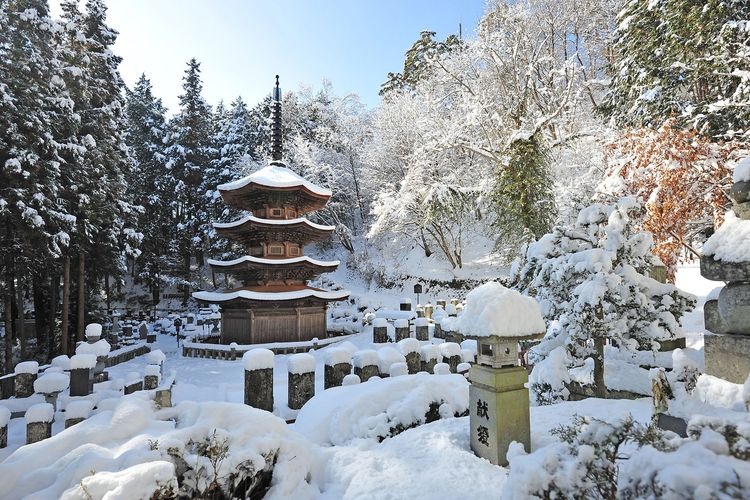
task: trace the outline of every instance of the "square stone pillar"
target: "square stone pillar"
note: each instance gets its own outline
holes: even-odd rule
[[[476,364],[470,368],[470,396],[469,407],[470,417],[471,447],[475,454],[496,465],[508,466],[506,456],[510,442],[515,441],[521,443],[526,451],[530,452],[530,412],[529,393],[524,384],[528,382],[528,375],[524,367],[495,368]]]
[[[77,368],[71,370],[70,383],[70,396],[88,396],[91,392],[90,375],[91,369],[87,368]]]
[[[344,362],[330,365],[327,361],[324,367],[324,389],[341,386],[345,377],[351,373],[353,364]]]
[[[268,368],[261,368],[249,370],[245,369],[244,386],[244,404],[269,412],[273,411],[274,398],[273,393],[273,367]]]

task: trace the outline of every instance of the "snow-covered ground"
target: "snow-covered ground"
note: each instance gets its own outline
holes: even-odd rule
[[[508,469],[492,465],[472,454],[469,443],[469,417],[460,416],[468,407],[468,382],[460,375],[416,375],[379,379],[324,391],[322,373],[327,348],[311,352],[316,362],[316,396],[299,412],[286,407],[288,355],[275,355],[274,378],[275,415],[282,419],[269,420],[243,411],[243,362],[182,357],[175,337],[160,333],[154,346],[165,353],[164,373],[177,373],[172,400],[176,407],[155,412],[149,403],[135,395],[103,402],[92,418],[65,432],[60,413],[53,425],[53,438],[31,446],[22,446],[25,441],[25,420],[19,417],[10,421],[7,449],[0,450],[0,474],[26,477],[25,467],[41,469],[38,486],[4,487],[2,498],[16,498],[49,487],[34,498],[63,495],[97,498],[110,489],[109,498],[132,498],[135,490],[122,487],[142,477],[169,478],[173,471],[158,453],[144,450],[150,440],[184,439],[187,422],[202,422],[204,430],[212,425],[227,433],[233,443],[244,443],[242,450],[258,454],[264,445],[246,437],[266,428],[287,454],[301,453],[295,466],[280,459],[277,472],[290,471],[287,478],[275,478],[273,496],[280,498],[294,490],[298,498],[498,498],[508,477]],[[576,415],[585,415],[613,423],[630,416],[645,424],[651,420],[651,399],[625,400],[590,399],[531,408],[532,450],[538,450],[559,440],[550,430],[571,422]],[[693,399],[678,410],[747,421],[740,386],[702,375]],[[700,297],[698,308],[684,318],[683,325],[688,337],[688,345],[702,354],[702,306],[706,296],[718,284],[700,278],[697,264],[682,266],[677,276],[677,286]],[[143,356],[108,369],[111,381],[126,380],[143,375],[147,360]],[[361,290],[357,292],[394,309],[402,291]],[[373,346],[370,327],[347,340],[349,349],[385,349],[394,346]],[[430,403],[440,399],[440,420],[410,428],[422,422]],[[107,383],[97,385],[96,390],[109,395]],[[232,420],[250,418],[256,427]],[[406,430],[389,437],[399,423]],[[122,433],[107,437],[115,424]],[[282,430],[283,420],[298,419]],[[244,434],[233,432],[236,425]],[[227,414],[221,419],[216,412]]]

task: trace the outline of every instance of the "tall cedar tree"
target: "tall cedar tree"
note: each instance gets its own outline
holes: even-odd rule
[[[209,217],[201,190],[204,171],[208,168],[215,153],[212,142],[212,115],[210,107],[201,96],[200,62],[191,58],[183,78],[183,94],[179,96],[180,102],[180,111],[169,123],[170,134],[167,152],[168,161],[167,166],[175,182],[175,187],[171,207],[175,219],[176,233],[170,245],[170,251],[177,255],[180,260],[174,268],[176,283],[180,284],[183,292],[183,301],[187,302],[192,284],[191,263],[193,256],[202,264],[205,244],[200,235],[200,229],[208,221]]]
[[[166,111],[160,100],[153,95],[151,83],[143,74],[132,89],[126,92],[126,107],[127,127],[126,140],[133,163],[133,169],[128,182],[128,196],[138,207],[138,228],[143,234],[143,240],[139,248],[141,252],[135,263],[137,279],[146,284],[151,292],[153,305],[159,303],[166,257],[169,252],[168,245],[174,232],[174,227],[170,206],[172,184],[166,166],[166,147],[165,142],[167,131],[165,115]]]

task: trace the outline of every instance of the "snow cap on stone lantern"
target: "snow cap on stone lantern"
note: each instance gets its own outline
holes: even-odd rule
[[[477,363],[497,368],[518,365],[518,341],[537,339],[544,335],[546,328],[539,305],[535,299],[523,295],[496,282],[488,282],[472,290],[466,297],[466,306],[462,315],[457,318],[453,328],[467,338],[477,339]]]

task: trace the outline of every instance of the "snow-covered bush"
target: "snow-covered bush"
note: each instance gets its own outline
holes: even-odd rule
[[[731,442],[726,436],[737,436],[736,432],[723,434],[705,426],[685,440],[674,434],[635,422],[632,417],[613,423],[591,418],[576,416],[571,425],[559,427],[552,432],[562,441],[541,448],[527,455],[521,446],[514,442],[508,453],[510,472],[502,498],[518,499],[523,498],[623,499],[646,498],[742,498],[750,485],[750,463],[731,451]]]
[[[649,233],[637,231],[632,222],[641,208],[633,198],[623,198],[615,205],[595,204],[582,210],[573,226],[558,226],[550,233],[528,246],[522,258],[514,264],[512,275],[513,287],[538,299],[547,325],[547,333],[542,343],[533,349],[530,357],[540,371],[552,374],[559,373],[563,368],[582,366],[588,356],[594,359],[594,385],[599,395],[605,394],[603,356],[605,340],[613,340],[623,349],[658,350],[661,340],[674,338],[680,331],[679,318],[695,305],[695,300],[671,285],[659,283],[647,275],[655,262],[650,252],[654,242]],[[532,386],[539,401],[552,401],[562,397],[562,385],[559,378],[547,379],[532,375]],[[544,362],[562,364],[552,369],[544,369]],[[556,349],[566,351],[555,356],[549,356]]]

